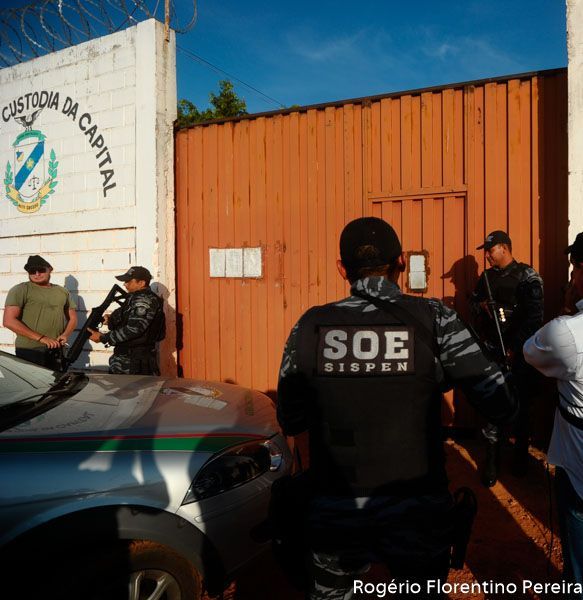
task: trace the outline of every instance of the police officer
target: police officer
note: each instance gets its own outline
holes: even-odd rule
[[[133,266],[125,273],[115,278],[123,282],[129,294],[124,304],[105,319],[109,332],[104,334],[89,328],[91,341],[103,343],[107,346],[113,346],[114,350],[109,362],[109,373],[122,374],[159,375],[155,344],[165,337],[165,321],[162,299],[150,289],[151,273],[143,266]]]
[[[419,581],[446,579],[450,561],[452,504],[445,471],[440,412],[442,392],[454,385],[461,385],[469,401],[491,420],[500,424],[510,418],[516,408],[499,367],[485,357],[455,312],[438,300],[403,295],[396,282],[406,266],[399,239],[391,226],[380,218],[366,217],[348,223],[340,236],[339,274],[351,283],[351,295],[346,299],[308,310],[293,328],[284,350],[278,387],[277,412],[284,434],[294,436],[308,430],[310,471],[314,495],[309,508],[311,580],[309,599],[350,599],[355,579],[367,570],[370,560],[382,560],[397,580]]]
[[[529,430],[529,406],[536,389],[536,381],[540,379],[536,371],[525,362],[522,349],[524,342],[543,325],[543,283],[539,274],[529,265],[517,262],[512,256],[512,241],[506,232],[498,230],[490,233],[477,249],[484,249],[486,258],[491,267],[481,274],[471,298],[472,311],[479,335],[495,360],[511,369],[520,403],[520,410],[514,426],[515,442],[512,471],[515,476],[525,475],[528,462]],[[497,482],[500,457],[501,431],[495,424],[487,424],[483,431],[486,441],[486,458],[481,475],[484,486],[491,487]],[[491,291],[492,302],[489,297],[487,283]],[[496,320],[500,331],[499,335]]]

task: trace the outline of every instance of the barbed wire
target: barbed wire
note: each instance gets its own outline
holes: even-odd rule
[[[0,8],[0,67],[9,66],[104,35],[115,32],[134,25],[143,20],[154,18],[164,22],[167,15],[170,28],[179,33],[184,33],[193,28],[197,18],[197,0],[169,0],[168,5],[168,16],[165,9],[166,2],[162,0],[41,0],[16,8]],[[176,6],[177,2],[180,7],[179,12]]]

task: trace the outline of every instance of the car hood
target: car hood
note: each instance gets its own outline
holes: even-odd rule
[[[109,450],[132,449],[215,451],[248,440],[271,437],[279,431],[272,401],[262,393],[235,385],[215,382],[140,376],[99,374],[88,374],[88,384],[74,396],[57,402],[51,409],[0,434],[0,441],[4,444],[25,439],[33,444],[54,441],[57,445],[53,449],[69,449],[73,442],[88,450]],[[69,448],[57,448],[61,444],[68,444]]]

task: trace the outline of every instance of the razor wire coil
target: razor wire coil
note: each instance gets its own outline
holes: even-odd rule
[[[170,28],[179,33],[185,33],[194,27],[197,17],[197,7],[196,0],[170,0],[168,16],[164,0],[40,0],[20,7],[0,9],[0,67],[7,67],[104,35],[116,32],[151,18],[164,22],[167,16]]]

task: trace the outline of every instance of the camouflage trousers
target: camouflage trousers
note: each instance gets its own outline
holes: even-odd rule
[[[109,360],[109,373],[116,374],[151,375],[159,375],[160,373],[157,362],[156,352],[154,348],[138,348],[136,349],[129,349],[125,352],[114,353]]]
[[[310,600],[348,600],[362,596],[363,582],[371,581],[363,577],[369,570],[372,562],[385,564],[390,574],[386,583],[392,582],[408,584],[418,583],[423,592],[420,597],[427,598],[442,598],[441,594],[431,591],[426,585],[428,581],[447,580],[450,562],[450,543],[447,523],[452,505],[451,496],[447,493],[409,498],[374,498],[338,499],[326,498],[316,499],[310,515],[311,530],[316,532],[312,537],[310,582],[306,597]],[[390,596],[408,598],[411,594],[403,593]]]

